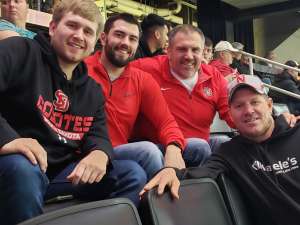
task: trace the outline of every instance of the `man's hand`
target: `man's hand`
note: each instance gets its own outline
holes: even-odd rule
[[[182,157],[182,153],[180,148],[174,145],[168,145],[166,149],[165,155],[164,159],[165,157],[164,163],[165,167],[174,167],[180,169],[186,168],[184,160]]]
[[[300,116],[296,116],[293,114],[287,113],[289,112],[285,112],[281,114],[284,116],[284,117],[286,121],[289,125],[290,127],[294,127],[296,123],[300,118]]]
[[[177,199],[179,199],[179,195],[178,193],[180,185],[180,182],[177,177],[176,174],[175,170],[172,168],[166,168],[162,170],[153,178],[145,185],[143,189],[139,194],[141,196],[146,192],[157,186],[158,186],[157,193],[160,195],[162,195],[164,191],[166,186],[167,186],[170,188],[172,196]]]
[[[107,164],[108,160],[108,156],[102,151],[98,150],[95,150],[91,152],[84,158],[79,162],[71,173],[67,178],[69,180],[75,185],[82,183],[82,184],[89,183],[91,184],[95,182],[97,183],[100,182],[103,177],[106,173]]]
[[[47,168],[47,153],[43,147],[39,144],[37,140],[30,138],[18,138],[2,146],[0,150],[0,155],[4,155],[8,154],[19,153],[24,155],[29,159],[32,164],[37,165],[37,162],[43,172],[46,172]]]

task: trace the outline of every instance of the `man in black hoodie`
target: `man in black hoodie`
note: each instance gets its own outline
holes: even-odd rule
[[[223,172],[232,179],[239,187],[246,199],[245,203],[249,205],[249,212],[253,214],[254,224],[264,225],[267,224],[280,225],[284,224],[295,225],[299,224],[300,206],[300,200],[299,196],[300,190],[300,154],[299,150],[300,124],[297,124],[291,129],[282,116],[273,119],[272,114],[272,100],[267,96],[262,83],[259,78],[254,76],[241,75],[229,84],[229,98],[230,112],[240,134],[228,142],[223,144],[217,153],[216,151],[202,168],[193,168],[175,171],[173,168],[166,168],[159,172],[144,188],[141,194],[158,185],[158,193],[161,194],[166,186],[169,186],[174,197],[178,198],[179,179],[187,179],[205,177],[217,178]]]
[[[299,78],[298,73],[297,71],[290,69],[284,69],[281,73],[275,76],[274,79],[273,85],[283,89],[294,93],[300,95],[300,84],[298,78]],[[275,102],[277,102],[287,104],[288,108],[289,108],[290,112],[296,115],[300,115],[300,100],[295,98],[275,91],[271,91],[270,95],[274,101]],[[296,68],[299,66],[297,62],[292,60],[289,60],[284,64],[291,67]]]
[[[93,0],[64,0],[56,6],[49,28],[49,34],[39,34],[32,40],[19,37],[8,38],[0,42],[0,99],[1,103],[0,110],[0,216],[1,224],[14,224],[42,213],[44,199],[52,198],[58,195],[70,194],[84,200],[95,200],[116,197],[127,197],[138,204],[138,194],[146,182],[146,174],[138,164],[132,161],[112,161],[112,147],[107,133],[104,109],[104,100],[100,86],[87,76],[87,69],[82,60],[93,51],[102,23],[101,15]]]

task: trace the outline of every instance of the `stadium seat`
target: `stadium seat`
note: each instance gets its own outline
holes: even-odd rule
[[[278,115],[283,113],[286,112],[290,113],[290,111],[287,105],[283,103],[275,103],[274,101],[273,105],[274,111],[275,109],[276,114],[278,114]]]
[[[217,112],[216,114],[213,121],[212,125],[210,127],[210,134],[225,134],[229,136],[232,136],[234,132],[234,130],[228,126],[226,122],[220,119],[219,115]]]
[[[228,210],[231,216],[232,220],[235,225],[247,225],[256,224],[251,222],[251,217],[249,213],[250,212],[247,208],[243,197],[240,191],[237,187],[228,177],[223,174],[218,178],[218,184],[220,189],[222,193]]]
[[[221,193],[215,181],[209,178],[197,179],[185,180],[181,182],[180,193],[180,199],[175,200],[171,197],[169,192],[164,193],[162,196],[157,196],[157,189],[150,190],[142,199],[140,210],[140,214],[143,225],[185,225],[183,224],[192,225],[231,225],[232,223],[229,212],[227,211],[226,206]]]
[[[50,212],[31,219],[24,222],[20,223],[20,225],[142,225],[136,209],[134,205],[129,200],[121,198],[115,198],[117,199],[112,199],[81,204],[74,206]]]

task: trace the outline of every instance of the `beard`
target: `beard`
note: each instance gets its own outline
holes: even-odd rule
[[[133,54],[127,58],[123,59],[124,58],[118,57],[115,53],[115,51],[119,49],[117,48],[121,48],[122,47],[112,46],[107,43],[106,44],[104,48],[105,53],[111,64],[119,68],[126,66],[130,62],[134,59],[134,54]],[[128,49],[126,50],[132,53],[132,50]]]

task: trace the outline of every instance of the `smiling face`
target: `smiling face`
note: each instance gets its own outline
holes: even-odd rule
[[[129,23],[123,20],[119,19],[114,22],[110,30],[106,34],[105,32],[101,33],[101,40],[104,50],[105,56],[110,63],[114,66],[120,68],[126,66],[134,57],[136,50],[138,46],[139,36],[139,27],[135,24]]]
[[[63,16],[61,20],[57,23],[53,21],[50,24],[49,28],[49,32],[51,39],[51,44],[55,50],[57,54],[59,62],[65,65],[76,65],[86,57],[90,55],[94,49],[96,41],[96,37],[97,23],[86,19],[78,15],[73,14],[72,12],[69,12]]]
[[[1,14],[2,18],[9,21],[17,26],[25,26],[26,21],[27,17],[28,5],[26,1],[27,0],[1,0]],[[26,27],[21,27],[24,28]]]
[[[258,142],[265,140],[271,136],[274,126],[274,121],[272,117],[272,100],[266,96],[257,93],[249,87],[243,87],[235,91],[234,95],[230,104],[230,112],[233,120],[237,128],[241,134],[251,140]]]
[[[173,40],[169,43],[168,54],[169,61],[170,67],[175,73],[183,79],[189,78],[195,75],[195,73],[199,70],[200,64],[202,60],[203,54],[204,41],[198,33],[194,31],[187,32],[179,32],[174,36]]]

